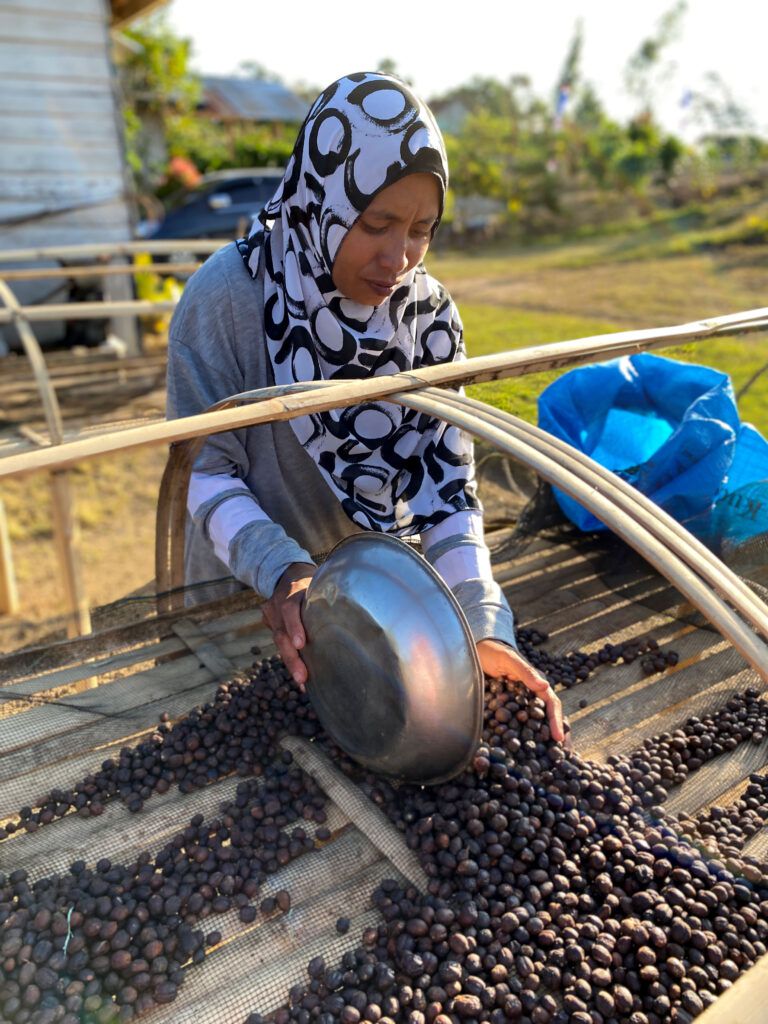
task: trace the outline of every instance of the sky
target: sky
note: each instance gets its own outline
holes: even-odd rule
[[[322,88],[347,72],[376,69],[383,58],[390,58],[425,98],[434,97],[478,75],[506,80],[515,73],[529,76],[536,95],[551,98],[578,18],[583,24],[582,76],[593,85],[609,114],[624,121],[637,106],[624,89],[623,71],[628,59],[643,39],[654,34],[660,17],[673,6],[673,0],[571,0],[406,0],[373,3],[357,0],[271,0],[267,3],[225,0],[202,4],[199,0],[171,0],[164,9],[174,31],[193,40],[193,68],[207,74],[235,74],[241,61],[256,61],[289,83],[303,82]],[[686,91],[705,89],[707,72],[717,72],[735,99],[749,110],[756,128],[768,135],[768,81],[765,48],[768,31],[768,4],[760,0],[689,0],[678,38],[664,53],[674,68],[658,90],[656,111],[664,126],[691,138],[697,132],[680,100]]]

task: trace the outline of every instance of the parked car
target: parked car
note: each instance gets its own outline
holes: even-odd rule
[[[140,233],[146,239],[234,238],[248,229],[251,222],[273,195],[284,172],[281,168],[250,168],[218,171],[204,176],[199,185],[192,190],[179,192],[169,203],[166,216],[158,223],[145,222]]]

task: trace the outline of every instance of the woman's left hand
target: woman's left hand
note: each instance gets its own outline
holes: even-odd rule
[[[548,721],[551,734],[555,741],[563,743],[566,737],[566,732],[561,703],[548,681],[519,654],[513,648],[492,639],[486,639],[477,643],[478,656],[484,673],[492,678],[504,678],[520,682],[537,696],[542,699],[546,707]]]

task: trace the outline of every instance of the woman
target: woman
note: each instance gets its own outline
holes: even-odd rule
[[[441,217],[447,184],[447,163],[442,138],[430,111],[403,82],[387,74],[359,73],[335,81],[315,101],[301,129],[282,182],[248,238],[218,251],[189,281],[172,323],[169,338],[168,417],[192,415],[237,392],[300,381],[360,378],[465,358],[461,321],[449,294],[425,270],[422,262]],[[419,535],[425,555],[453,591],[468,618],[484,672],[518,679],[546,701],[553,737],[564,739],[560,703],[547,683],[516,651],[512,613],[492,575],[475,488],[471,443],[457,428],[383,401],[210,437],[196,463],[189,490],[190,529],[187,541],[187,582],[220,580],[230,573],[265,597],[264,613],[281,656],[300,687],[306,682],[301,601],[316,567],[310,551],[327,551],[342,538],[363,528],[404,536]]]

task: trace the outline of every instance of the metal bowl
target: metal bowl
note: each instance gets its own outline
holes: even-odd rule
[[[308,668],[307,693],[325,729],[345,752],[370,770],[413,783],[437,783],[455,776],[470,762],[480,738],[483,707],[483,678],[470,628],[452,593],[428,563],[406,543],[380,533],[361,533],[342,540],[318,569],[307,591],[302,615],[308,640],[302,654]]]

